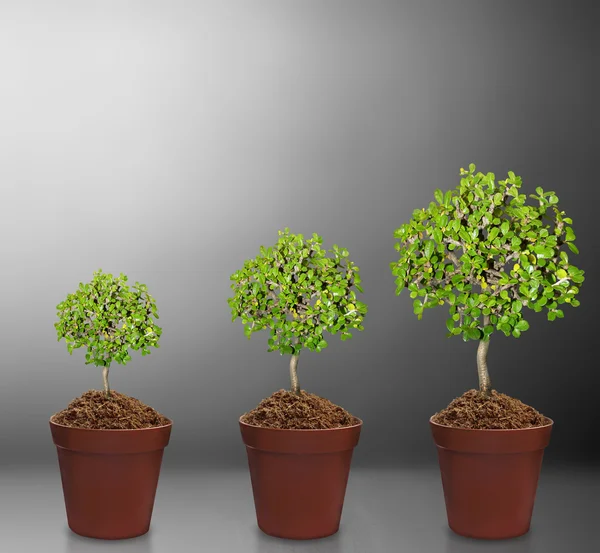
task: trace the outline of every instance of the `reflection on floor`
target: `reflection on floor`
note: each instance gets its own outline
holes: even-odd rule
[[[151,530],[147,535],[131,540],[108,542],[83,538],[71,533],[67,528],[58,468],[8,468],[0,471],[0,519],[2,523],[2,551],[9,553],[21,551],[43,551],[47,553],[91,553],[109,551],[121,553],[191,553],[200,551],[220,553],[473,553],[492,551],[500,553],[564,553],[570,551],[589,553],[600,550],[596,530],[599,512],[600,471],[565,466],[542,470],[531,532],[518,539],[498,542],[470,540],[454,535],[447,527],[439,473],[435,467],[420,469],[353,469],[350,477],[340,532],[327,539],[302,542],[282,540],[264,535],[256,526],[250,481],[246,470],[163,471],[159,485]]]

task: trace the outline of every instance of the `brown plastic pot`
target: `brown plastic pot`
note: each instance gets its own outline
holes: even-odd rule
[[[430,418],[430,425],[437,448],[449,527],[457,534],[468,537],[486,539],[502,539],[520,536],[529,531],[544,450],[549,443],[553,422],[550,418],[547,425],[535,428],[508,430],[481,430],[454,428],[435,423]]]
[[[353,451],[359,440],[362,421],[353,426],[322,430],[295,430],[264,428],[246,424],[240,420],[241,435],[246,446],[258,526],[264,533],[276,537],[299,540],[320,538],[335,534],[339,528]]]
[[[172,423],[159,427],[128,430],[97,430],[72,428],[49,421],[52,437],[57,449],[68,523],[71,530],[81,536],[104,539],[121,539],[135,537],[146,533],[149,529],[164,449],[169,441]]]

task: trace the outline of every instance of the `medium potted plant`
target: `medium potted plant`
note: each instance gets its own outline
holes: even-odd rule
[[[338,532],[353,450],[358,443],[362,421],[328,400],[300,389],[297,370],[302,349],[319,352],[328,346],[325,333],[339,334],[342,341],[351,338],[351,329],[362,330],[367,305],[357,300],[354,288],[362,292],[359,269],[349,258],[348,251],[335,245],[328,251],[321,247],[322,238],[316,234],[306,240],[302,234],[292,234],[287,228],[279,233],[278,242],[272,247],[262,247],[256,259],[247,260],[242,268],[231,276],[234,295],[228,299],[233,321],[240,317],[248,338],[260,330],[269,330],[268,351],[279,351],[281,355],[289,355],[290,390],[280,390],[262,401],[256,408],[242,416],[239,421],[242,437],[246,447],[258,525],[265,534],[288,539],[310,539],[328,536]]]
[[[538,187],[531,203],[521,191],[522,179],[510,171],[506,179],[497,181],[493,173],[481,174],[472,163],[468,170],[460,169],[460,186],[445,193],[437,189],[428,208],[414,210],[411,220],[394,231],[400,258],[390,265],[400,294],[406,287],[413,301],[414,312],[420,320],[425,309],[449,304],[448,336],[462,336],[465,341],[476,340],[479,389],[468,391],[430,419],[430,425],[437,448],[449,525],[454,532],[464,536],[493,539],[516,537],[529,530],[544,449],[549,443],[553,421],[520,401],[493,389],[488,371],[487,358],[491,335],[496,331],[518,338],[530,327],[524,311],[546,312],[549,321],[563,317],[563,305],[579,306],[577,295],[585,273],[570,263],[569,253],[578,253],[571,221],[559,208],[557,194]]]
[[[64,338],[70,355],[76,348],[87,347],[86,363],[101,367],[104,387],[102,391],[91,390],[72,401],[66,409],[53,415],[50,420],[51,434],[57,449],[68,522],[72,532],[88,537],[107,539],[131,538],[146,533],[149,529],[164,448],[169,442],[172,424],[170,420],[137,399],[110,389],[109,370],[113,362],[125,365],[132,359],[128,350],[139,350],[143,356],[150,354],[150,348],[159,346],[160,329],[155,322],[158,317],[155,301],[144,284],[136,283],[130,289],[125,274],[117,277],[99,270],[94,273],[92,281],[79,287],[57,306],[59,320],[55,324],[59,341]]]

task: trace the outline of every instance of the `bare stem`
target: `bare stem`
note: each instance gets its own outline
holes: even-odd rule
[[[491,382],[488,371],[487,362],[487,355],[489,348],[489,337],[487,341],[480,340],[477,352],[477,361],[479,381],[479,386],[480,392],[487,396],[489,396],[491,392]],[[489,324],[489,316],[483,316],[483,323],[485,327]]]
[[[102,371],[104,386],[104,390],[107,397],[110,397],[110,387],[108,379],[109,371],[109,367],[105,366]]]
[[[291,392],[297,395],[300,395],[300,389],[299,382],[297,374],[297,367],[298,363],[299,355],[292,355],[290,362],[290,370],[291,388]]]

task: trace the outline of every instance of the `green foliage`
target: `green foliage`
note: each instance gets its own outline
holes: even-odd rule
[[[396,294],[407,288],[412,299],[414,312],[421,319],[424,309],[449,304],[450,317],[447,321],[448,335],[462,335],[464,340],[488,340],[494,329],[517,338],[530,327],[523,314],[524,306],[536,312],[545,310],[549,321],[563,317],[562,304],[580,305],[576,298],[585,273],[570,263],[569,253],[578,254],[571,219],[559,209],[557,194],[537,187],[528,205],[526,195],[520,193],[522,179],[510,171],[505,180],[496,181],[493,173],[475,173],[475,165],[471,164],[468,170],[461,169],[460,186],[445,193],[437,189],[428,208],[414,211],[411,220],[395,230],[396,249],[400,254],[399,261],[391,263],[392,274],[396,277]]]
[[[87,346],[86,364],[109,367],[113,361],[124,365],[131,360],[128,349],[141,350],[142,356],[150,354],[150,347],[159,347],[158,341],[162,331],[153,321],[159,317],[153,297],[148,293],[146,285],[136,282],[131,289],[127,283],[128,278],[122,274],[118,277],[98,271],[94,273],[93,280],[87,284],[80,283],[79,287],[74,293],[68,294],[66,299],[57,306],[59,320],[55,325],[59,341],[64,338],[70,355],[74,349]]]
[[[365,304],[357,300],[353,287],[362,292],[359,268],[348,259],[348,251],[335,245],[328,251],[321,248],[322,238],[316,234],[307,240],[301,234],[293,235],[287,228],[279,233],[279,241],[272,247],[266,248],[261,245],[259,257],[245,262],[243,268],[231,275],[233,295],[228,301],[232,312],[232,322],[240,316],[248,339],[255,332],[265,329],[270,329],[269,351],[279,350],[281,354],[297,354],[304,348],[319,352],[328,345],[323,333],[340,334],[342,341],[351,338],[350,329],[363,330],[363,318],[368,309]]]

